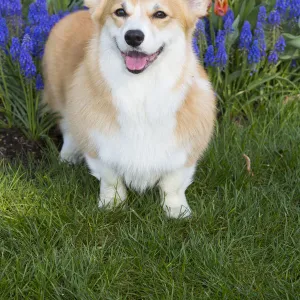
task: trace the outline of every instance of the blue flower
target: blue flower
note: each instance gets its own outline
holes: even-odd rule
[[[260,6],[258,15],[258,19],[257,21],[261,23],[265,23],[266,22],[267,14],[266,7],[264,6]]]
[[[290,0],[290,17],[293,18],[299,18],[300,16],[300,0]]]
[[[280,36],[275,45],[275,51],[279,53],[280,53],[284,52],[286,47],[286,43],[284,37],[282,36]]]
[[[293,59],[291,62],[291,68],[297,68],[297,63],[296,59]]]
[[[0,49],[5,49],[6,46],[8,41],[9,36],[9,32],[6,21],[5,19],[0,17]]]
[[[38,24],[44,19],[49,16],[48,15],[47,4],[46,0],[37,0],[37,1],[32,3],[29,7],[28,16],[28,20],[30,24]]]
[[[208,67],[214,66],[215,60],[215,55],[214,46],[212,45],[210,45],[207,49],[204,59],[205,66]]]
[[[275,9],[279,11],[280,14],[285,15],[288,7],[289,5],[288,0],[277,0],[275,5]]]
[[[226,33],[230,33],[234,31],[233,27],[234,19],[234,14],[232,10],[230,9],[229,9],[225,16],[223,18],[224,26],[224,30],[225,28]]]
[[[1,16],[3,17],[7,15],[8,8],[8,4],[7,1],[3,0],[1,0],[0,3],[0,18]]]
[[[265,34],[264,30],[263,25],[261,22],[257,22],[256,28],[255,29],[254,38],[258,40],[259,45],[261,53],[261,57],[265,57],[266,55],[267,46],[266,43],[265,38]]]
[[[256,64],[260,62],[261,57],[261,53],[259,45],[259,41],[255,39],[251,46],[248,55],[248,60],[249,64]]]
[[[192,41],[193,48],[194,52],[198,58],[200,55],[200,49],[199,49],[197,37],[194,37]]]
[[[36,67],[34,63],[31,55],[26,51],[22,51],[20,54],[19,63],[20,61],[20,67],[22,72],[27,79],[32,79],[36,74]]]
[[[10,0],[8,4],[7,15],[10,16],[21,16],[22,14],[22,5],[20,0]]]
[[[205,25],[203,21],[204,20],[199,19],[196,25],[196,35],[203,34],[205,35]]]
[[[224,30],[219,30],[217,34],[216,40],[215,44],[216,42],[216,47],[218,47],[222,44],[225,44],[226,35],[226,31]]]
[[[25,34],[22,41],[21,47],[21,51],[26,51],[31,54],[33,50],[33,43],[29,35],[30,34]]]
[[[15,63],[18,59],[19,60],[20,53],[21,47],[21,45],[19,39],[20,38],[14,37],[12,39],[10,50],[10,54],[12,58],[12,59]]]
[[[210,23],[208,18],[204,18],[205,28],[205,32],[207,43],[208,45],[212,45],[212,40],[210,30]]]
[[[252,42],[252,37],[251,26],[249,22],[247,21],[245,21],[245,22],[242,29],[240,36],[239,47],[240,49],[249,50],[250,46]]]
[[[215,58],[215,64],[216,66],[221,68],[222,70],[226,65],[228,60],[228,56],[226,51],[225,44],[220,44],[219,49],[218,47],[217,52]]]
[[[36,90],[40,91],[44,89],[44,84],[42,76],[39,74],[38,74],[36,78]]]
[[[269,14],[268,21],[269,24],[275,27],[275,26],[279,26],[281,21],[281,17],[279,11],[275,10],[273,11]]]
[[[276,64],[278,62],[279,58],[278,54],[277,52],[273,50],[273,52],[272,50],[269,56],[268,55],[268,60],[270,64]]]

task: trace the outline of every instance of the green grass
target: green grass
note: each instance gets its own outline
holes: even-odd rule
[[[300,109],[299,100],[283,106],[283,101],[270,99],[262,113],[238,124],[225,119],[218,124],[215,138],[199,166],[195,182],[189,189],[187,195],[195,216],[189,220],[167,220],[159,205],[157,190],[151,191],[141,196],[131,192],[127,208],[110,211],[101,211],[97,209],[98,182],[92,178],[84,166],[71,167],[57,163],[56,153],[48,154],[42,162],[32,162],[25,166],[2,163],[0,187],[0,299],[222,299],[300,299]],[[251,158],[254,177],[248,175],[243,153]]]

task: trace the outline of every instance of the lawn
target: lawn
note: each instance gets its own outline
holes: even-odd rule
[[[150,191],[141,196],[131,192],[126,207],[110,211],[102,211],[97,208],[97,201],[99,184],[89,173],[85,166],[70,166],[58,163],[57,154],[53,149],[46,152],[42,161],[29,160],[24,166],[18,161],[11,163],[1,162],[0,199],[0,299],[223,299],[300,299],[300,106],[297,98],[286,101],[280,97],[265,101],[262,114],[258,109],[251,117],[234,120],[225,115],[218,123],[214,140],[199,166],[195,181],[187,193],[194,214],[193,218],[186,220],[168,220],[164,215],[159,204],[157,190]],[[253,175],[248,172],[243,154],[250,156]]]

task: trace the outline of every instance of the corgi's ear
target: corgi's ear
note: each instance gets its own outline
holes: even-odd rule
[[[190,8],[197,17],[200,18],[205,16],[208,14],[208,10],[211,6],[212,4],[212,0],[187,0],[188,4]]]

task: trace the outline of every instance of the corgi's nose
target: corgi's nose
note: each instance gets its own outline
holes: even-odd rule
[[[139,30],[130,30],[126,32],[125,36],[125,40],[127,44],[133,47],[137,47],[141,45],[144,40],[145,36],[143,32]]]

